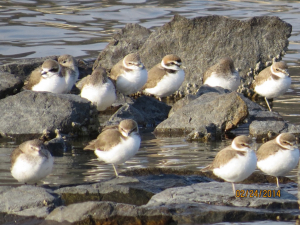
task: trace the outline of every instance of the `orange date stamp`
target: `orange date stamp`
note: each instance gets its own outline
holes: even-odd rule
[[[281,196],[281,190],[275,190],[259,189],[261,190],[255,189],[250,189],[248,190],[236,190],[235,195],[236,197],[243,198],[248,198],[246,197],[253,198],[280,198]]]

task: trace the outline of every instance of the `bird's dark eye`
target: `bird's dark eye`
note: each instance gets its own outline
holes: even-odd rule
[[[54,69],[50,69],[49,71],[53,72],[57,72],[58,70],[58,68],[52,68]]]

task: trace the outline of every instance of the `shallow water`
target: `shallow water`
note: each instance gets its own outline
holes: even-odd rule
[[[300,81],[299,73],[300,39],[300,2],[296,1],[172,1],[146,1],[142,0],[104,1],[99,2],[89,1],[0,1],[0,64],[14,61],[19,59],[41,57],[52,55],[70,54],[80,58],[96,58],[101,50],[107,45],[112,33],[121,28],[127,23],[138,23],[144,27],[153,29],[160,26],[169,21],[175,13],[190,18],[211,15],[221,15],[244,20],[254,16],[278,16],[293,26],[293,32],[290,38],[289,50],[283,59],[288,63],[293,81],[291,88],[287,93],[274,101],[274,111],[278,112],[291,122],[300,125],[299,111]],[[180,138],[158,139],[150,133],[143,134],[141,147],[136,156],[119,167],[120,172],[131,168],[160,167],[185,168],[197,170],[211,162],[217,152],[230,143],[230,139],[215,143],[189,143]],[[114,172],[112,166],[98,161],[93,152],[81,150],[90,140],[84,139],[72,142],[73,150],[66,153],[64,157],[56,157],[53,173],[45,179],[45,183],[56,184],[66,184],[100,180],[113,176]],[[11,177],[9,170],[10,165],[9,156],[11,152],[19,143],[12,141],[11,142],[3,141],[0,147],[0,185],[15,185],[19,184]],[[287,175],[296,179],[296,169]]]

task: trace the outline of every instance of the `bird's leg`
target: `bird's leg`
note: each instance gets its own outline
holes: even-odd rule
[[[112,165],[113,167],[117,178],[118,177],[119,177],[118,173],[113,163]]]
[[[265,100],[267,105],[269,109],[269,111],[273,112],[272,111],[272,110],[266,97],[265,96]]]
[[[277,176],[276,178],[277,184],[277,188],[279,188],[280,190],[279,180]]]
[[[232,187],[234,195],[235,196],[236,196],[236,192],[235,185],[232,181]]]

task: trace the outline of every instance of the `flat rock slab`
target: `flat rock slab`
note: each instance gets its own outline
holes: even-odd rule
[[[181,204],[192,203],[190,204],[199,203],[207,203],[217,205],[258,208],[271,209],[298,209],[297,197],[283,190],[279,190],[270,185],[256,185],[236,184],[236,195],[233,194],[231,183],[210,182],[208,183],[200,183],[184,187],[170,188],[154,195],[148,203],[147,206],[158,205]]]
[[[0,213],[14,214],[24,216],[29,216],[44,217],[50,213],[55,207],[61,204],[60,197],[52,192],[51,190],[29,185],[24,185],[16,188],[12,188],[1,193],[0,196],[1,201],[0,208]]]
[[[63,133],[71,133],[85,135],[93,131],[97,131],[97,120],[94,120],[92,124],[90,124],[90,119],[98,116],[97,111],[91,106],[90,102],[75,95],[57,94],[42,92],[24,91],[16,95],[5,98],[0,101],[0,109],[2,113],[0,120],[0,132],[2,136],[12,135],[33,134],[31,135],[42,134],[45,129],[54,132],[57,128]]]
[[[133,24],[127,25],[121,31],[114,35],[107,47],[100,53],[98,58],[94,64],[94,69],[98,64],[110,70],[113,65],[126,55],[132,52],[139,52],[142,60],[148,70],[161,61],[164,56],[171,53],[176,54],[180,56],[186,69],[185,68],[186,76],[184,83],[179,90],[188,95],[188,88],[192,85],[203,85],[201,80],[204,72],[221,58],[225,56],[230,56],[234,61],[235,67],[239,68],[240,74],[242,77],[246,78],[250,67],[252,72],[255,70],[261,70],[267,62],[272,61],[272,58],[280,59],[286,52],[288,45],[288,38],[291,36],[292,26],[277,17],[254,17],[246,21],[242,21],[221,16],[206,16],[189,19],[176,15],[172,20],[161,27],[152,32],[142,27]],[[247,83],[251,80],[246,79],[245,83]]]

